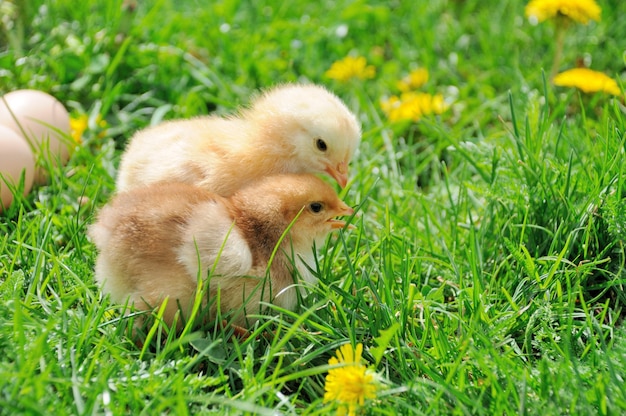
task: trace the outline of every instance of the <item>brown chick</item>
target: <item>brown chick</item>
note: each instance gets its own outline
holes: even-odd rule
[[[225,198],[193,185],[181,183],[158,183],[119,194],[100,211],[96,222],[88,230],[99,251],[95,269],[96,279],[114,302],[134,304],[136,309],[149,311],[160,306],[165,298],[169,299],[162,319],[171,326],[179,309],[186,320],[194,303],[199,278],[206,279],[209,288],[202,305],[210,304],[208,319],[216,319],[218,305],[222,316],[237,326],[247,327],[256,320],[246,315],[262,313],[262,302],[271,302],[283,308],[293,310],[297,303],[297,289],[316,282],[308,267],[313,267],[313,243],[321,244],[330,231],[344,227],[346,223],[334,217],[353,214],[353,210],[340,200],[332,188],[321,179],[309,174],[291,174],[265,177]],[[268,269],[268,264],[277,244],[275,255]]]
[[[360,141],[361,131],[358,121],[339,98],[321,86],[288,84],[267,91],[253,101],[250,108],[244,109],[236,116],[227,117],[207,116],[166,122],[140,131],[132,137],[120,163],[117,181],[117,192],[123,192],[141,185],[164,181],[183,182],[197,185],[223,196],[228,196],[259,177],[282,173],[327,173],[344,188],[348,179],[348,165]]]

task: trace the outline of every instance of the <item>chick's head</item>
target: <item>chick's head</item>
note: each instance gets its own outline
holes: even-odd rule
[[[341,201],[332,187],[321,179],[311,174],[284,174],[265,177],[246,189],[241,190],[233,197],[237,205],[242,208],[250,222],[258,225],[252,227],[259,237],[262,234],[273,235],[277,238],[289,229],[289,242],[299,250],[305,251],[310,249],[314,243],[321,244],[325,238],[331,231],[345,227],[346,222],[335,217],[353,215],[353,209]],[[265,225],[259,227],[260,222]],[[272,230],[265,230],[268,226]]]
[[[348,216],[353,214],[354,210],[342,201],[331,187],[321,179],[311,175],[301,175],[286,184],[286,191],[279,196],[285,221],[291,223],[290,236],[294,244],[312,245],[314,241],[320,245],[328,234],[334,230],[344,228],[346,224],[345,220],[335,219],[339,216]]]
[[[281,146],[285,154],[289,154],[291,167],[287,171],[297,173],[326,173],[335,179],[342,188],[346,186],[348,179],[348,165],[354,154],[361,138],[361,127],[355,116],[340,99],[323,87],[312,85],[287,84],[270,90],[254,101],[249,113],[261,130],[261,136],[269,143]]]

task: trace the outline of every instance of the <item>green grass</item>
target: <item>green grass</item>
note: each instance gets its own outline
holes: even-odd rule
[[[328,360],[344,342],[364,343],[364,357],[387,384],[362,414],[619,414],[626,411],[626,332],[624,328],[626,269],[626,115],[623,101],[551,86],[545,79],[552,63],[554,29],[550,24],[530,25],[524,17],[524,1],[504,0],[485,7],[481,1],[381,2],[347,1],[285,2],[281,7],[270,1],[175,2],[170,0],[140,3],[134,10],[121,1],[27,0],[4,16],[0,42],[0,94],[19,88],[37,88],[59,97],[74,114],[89,114],[90,126],[66,167],[53,168],[50,183],[34,190],[0,216],[0,414],[327,414],[334,404],[322,402]],[[319,254],[320,285],[295,312],[265,317],[253,337],[238,342],[225,330],[190,332],[181,338],[161,333],[143,349],[134,344],[129,334],[132,323],[102,296],[92,276],[96,250],[84,233],[94,214],[112,195],[117,164],[126,139],[137,129],[164,119],[233,111],[260,88],[298,79],[321,83],[336,91],[359,116],[365,131],[344,199],[358,208],[357,229],[337,234]],[[623,80],[625,27],[619,20],[626,12],[623,0],[604,0],[602,22],[569,28],[561,69],[573,68],[579,59],[592,62],[592,68]],[[448,112],[410,125],[389,124],[380,108],[380,99],[395,93],[395,82],[415,66],[427,67],[431,78],[422,89],[454,100]],[[378,72],[374,79],[343,84],[323,77],[332,62],[352,53],[365,56]],[[108,123],[105,131],[96,124],[98,114]],[[336,34],[342,24],[350,29],[344,38]]]

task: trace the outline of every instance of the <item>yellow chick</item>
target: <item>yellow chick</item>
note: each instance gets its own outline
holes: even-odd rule
[[[198,279],[206,280],[208,297],[204,297],[203,306],[210,305],[208,319],[215,320],[218,306],[222,316],[238,327],[247,327],[255,321],[246,315],[263,312],[262,302],[270,302],[291,311],[296,307],[298,289],[317,282],[309,268],[314,268],[313,243],[321,244],[330,231],[344,227],[347,223],[334,217],[353,214],[353,210],[340,200],[334,190],[320,178],[310,174],[289,174],[265,177],[226,198],[190,184],[161,182],[116,195],[99,213],[96,221],[88,231],[99,251],[95,269],[96,279],[114,302],[134,304],[136,309],[151,311],[168,298],[163,320],[171,326],[179,309],[184,319],[188,318],[196,293]]]
[[[348,165],[360,141],[361,129],[355,116],[340,99],[323,87],[312,85],[287,84],[271,89],[253,100],[250,108],[241,110],[239,115],[227,117],[207,116],[166,122],[140,131],[133,136],[121,160],[116,186],[118,192],[161,181],[183,182],[197,185],[220,195],[227,197],[243,186],[263,176],[282,173],[327,173],[344,188],[348,180]]]

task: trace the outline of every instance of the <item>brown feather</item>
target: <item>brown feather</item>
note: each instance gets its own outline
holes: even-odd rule
[[[329,185],[313,175],[305,174],[267,176],[238,191],[229,198],[224,198],[196,186],[182,183],[158,183],[119,194],[101,210],[96,221],[90,228],[90,235],[100,252],[96,264],[96,279],[115,302],[123,303],[128,299],[137,309],[150,311],[169,297],[164,317],[165,323],[172,325],[179,310],[187,318],[195,298],[198,276],[205,280],[215,265],[216,273],[209,278],[209,295],[204,304],[215,299],[219,289],[221,302],[210,307],[209,316],[214,320],[219,306],[221,314],[228,315],[233,323],[243,326],[255,321],[246,316],[263,312],[262,302],[272,302],[286,309],[295,309],[297,298],[296,282],[301,286],[315,281],[301,260],[292,256],[311,258],[314,241],[320,242],[335,227],[328,221],[337,216],[351,214],[352,210],[343,203]],[[269,260],[281,238],[292,222],[292,228],[285,236],[267,273]],[[322,213],[314,213],[309,207],[314,202],[325,205]],[[302,282],[296,281],[297,274],[303,278]],[[222,257],[216,262],[220,250]]]

